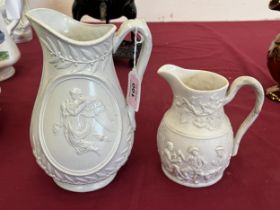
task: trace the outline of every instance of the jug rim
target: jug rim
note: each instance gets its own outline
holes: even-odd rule
[[[217,92],[225,90],[229,87],[229,82],[227,78],[220,74],[212,71],[211,70],[207,70],[193,69],[185,68],[172,64],[166,64],[162,66],[161,66],[158,71],[157,73],[164,78],[169,84],[173,90],[180,90],[178,89],[190,91],[200,94],[205,94]],[[195,85],[191,85],[189,84],[189,80],[197,81],[197,78],[193,79],[193,77],[198,74],[207,74],[212,76],[212,78],[206,77],[204,77],[202,82],[210,80],[211,81],[212,81],[214,77],[219,83],[218,85],[212,82],[215,86],[211,88],[196,88],[194,87]],[[196,86],[198,86],[197,82]],[[207,85],[203,85],[205,86],[207,87]]]
[[[109,38],[115,32],[117,28],[116,25],[109,23],[110,24],[106,24],[100,23],[102,24],[96,24],[81,22],[74,19],[72,17],[58,11],[48,8],[36,8],[30,10],[25,14],[28,19],[31,20],[39,25],[59,38],[60,38],[65,41],[75,45],[83,46],[94,45],[102,42]],[[39,19],[41,18],[37,18],[31,13],[36,13],[39,11],[45,11],[60,15],[60,16],[68,19],[73,22],[75,22],[81,25],[92,27],[97,26],[106,26],[111,27],[104,35],[96,39],[84,41],[81,41],[73,39],[63,34],[58,32],[54,29],[46,24],[45,22]]]
[[[186,69],[184,70],[191,71],[192,71],[192,75],[205,74],[211,75],[214,76],[224,83],[218,87],[210,89],[201,89],[195,88],[191,86],[184,82],[186,80],[180,80],[181,84],[186,88],[191,91],[199,93],[208,93],[221,91],[228,88],[229,86],[229,82],[227,78],[222,75],[215,72],[209,71],[210,70],[192,69]]]

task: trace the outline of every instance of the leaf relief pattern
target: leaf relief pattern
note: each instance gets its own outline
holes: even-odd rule
[[[187,123],[193,123],[193,125],[199,128],[205,128],[211,131],[217,128],[221,125],[223,117],[223,113],[221,110],[224,104],[224,99],[220,99],[217,95],[212,95],[207,102],[203,102],[203,98],[199,96],[198,97],[194,96],[192,96],[190,100],[186,98],[177,96],[175,99],[175,106],[178,110],[180,114],[180,122],[184,124]]]
[[[101,61],[104,61],[108,56],[112,54],[112,47],[106,46],[104,42],[103,50],[104,47],[104,52],[100,53],[95,53],[98,55],[92,57],[94,48],[84,48],[74,47],[68,43],[67,45],[58,39],[53,38],[53,39],[47,36],[42,36],[39,38],[48,51],[50,55],[48,62],[58,69],[61,70],[72,68],[72,73],[85,71],[89,71],[94,73],[96,71],[95,64]]]

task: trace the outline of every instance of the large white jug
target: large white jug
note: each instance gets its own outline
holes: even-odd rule
[[[46,9],[36,9],[28,11],[27,15],[40,40],[44,55],[43,73],[35,105],[33,111],[30,131],[33,151],[38,163],[45,171],[60,187],[72,191],[81,192],[92,191],[103,187],[112,181],[120,167],[126,162],[132,148],[135,128],[135,110],[126,101],[120,86],[113,63],[112,54],[118,47],[126,35],[136,29],[144,38],[143,46],[136,67],[135,74],[141,83],[151,52],[152,46],[151,34],[145,22],[140,20],[129,20],[123,23],[116,34],[116,25],[109,24],[93,25],[79,22],[54,10]]]

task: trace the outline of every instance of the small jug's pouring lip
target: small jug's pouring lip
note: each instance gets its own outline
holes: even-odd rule
[[[91,24],[82,22],[75,20],[71,17],[59,12],[58,11],[47,8],[35,8],[37,9],[32,9],[30,10],[25,14],[31,23],[34,22],[45,29],[59,38],[75,45],[85,46],[94,45],[102,42],[107,39],[115,33],[117,27],[113,24]],[[71,38],[55,29],[55,28],[50,26],[52,25],[45,20],[43,19],[47,17],[48,16],[52,16],[52,17],[56,16],[56,21],[59,21],[60,18],[64,24],[69,24],[86,28],[92,31],[96,30],[96,28],[101,27],[106,27],[110,30],[108,30],[100,37],[95,39],[89,40],[78,40]]]
[[[170,64],[166,64],[159,69],[157,73],[161,76],[166,79],[173,90],[177,92],[178,88],[182,90],[186,90],[200,94],[206,93],[217,92],[225,90],[229,87],[229,81],[223,76],[217,73],[209,71],[204,70],[186,69]],[[211,83],[211,87],[210,88],[207,84]],[[197,83],[198,76],[199,78],[199,83]],[[201,86],[202,81],[203,82],[204,82],[203,86]]]

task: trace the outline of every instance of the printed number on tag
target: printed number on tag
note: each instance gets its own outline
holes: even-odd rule
[[[140,96],[141,92],[141,82],[139,80],[138,76],[135,71],[131,71],[129,74],[128,88],[127,103],[131,106],[133,107],[136,112],[139,110]]]

